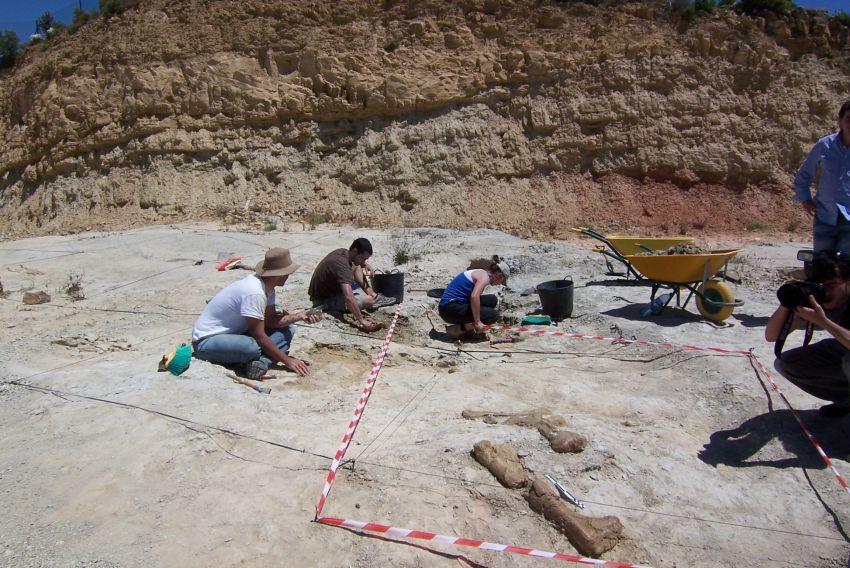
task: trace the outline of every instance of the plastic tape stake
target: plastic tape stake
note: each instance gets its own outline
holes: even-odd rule
[[[545,558],[562,560],[576,563],[619,568],[649,568],[647,566],[578,556],[494,543],[403,528],[399,528],[368,522],[328,517],[322,517],[315,519],[320,523],[328,525],[383,534],[394,537],[412,538],[447,544],[466,546],[489,551],[510,553]]]
[[[797,413],[780,389],[778,385],[773,379],[760,358],[754,354],[749,354],[753,359],[769,382],[772,388],[782,399],[797,421],[801,428],[825,463],[828,468],[832,471],[841,487],[850,495],[850,489],[846,481],[836,469],[828,456]]]
[[[376,357],[361,395],[356,405],[351,419],[333,460],[316,509],[316,520],[320,514],[326,502],[338,468],[352,440],[358,424],[378,377],[396,326],[402,304],[398,304],[387,333]]]

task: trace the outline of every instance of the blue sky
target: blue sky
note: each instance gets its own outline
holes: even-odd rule
[[[35,33],[35,22],[45,11],[49,11],[53,17],[63,23],[67,24],[71,22],[74,8],[82,7],[86,11],[96,11],[99,5],[98,0],[0,0],[0,30],[10,29],[14,31],[22,42],[28,41],[30,35]]]
[[[0,0],[0,30],[11,29],[16,32],[22,43],[28,41],[29,36],[35,32],[35,20],[42,15],[45,11],[49,11],[53,17],[63,23],[68,24],[72,19],[73,9],[80,6],[87,11],[95,11],[98,7],[98,0]],[[850,0],[794,0],[797,5],[809,8],[826,8],[832,13],[841,10],[850,12]]]

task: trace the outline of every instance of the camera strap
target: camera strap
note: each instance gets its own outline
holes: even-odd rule
[[[803,347],[808,346],[813,336],[814,328],[814,324],[811,322],[807,322],[804,341],[803,343]]]
[[[789,310],[789,312],[784,322],[776,341],[774,345],[774,353],[776,358],[780,358],[781,353],[788,335],[792,330],[792,324],[794,320],[794,312]],[[805,337],[804,335],[803,347],[808,346],[813,336],[814,328],[814,324],[810,322],[806,322]]]

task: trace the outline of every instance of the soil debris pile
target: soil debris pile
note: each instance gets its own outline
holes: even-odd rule
[[[709,254],[713,251],[707,248],[690,244],[681,244],[666,249],[660,250],[647,251],[639,253],[634,256],[652,256],[675,255],[700,255]]]

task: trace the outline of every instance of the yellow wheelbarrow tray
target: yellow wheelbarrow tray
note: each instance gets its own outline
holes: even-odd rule
[[[695,296],[698,309],[703,316],[714,321],[722,321],[731,315],[734,308],[743,305],[743,301],[735,298],[734,292],[726,282],[714,278],[719,272],[725,275],[728,262],[743,249],[718,249],[703,254],[627,255],[626,259],[634,269],[650,282],[652,289],[650,302],[653,302],[659,289],[664,288],[673,290],[678,307],[685,308],[692,297]],[[689,293],[683,304],[679,294],[682,289],[687,289]],[[672,299],[672,295],[664,304],[663,309]]]
[[[602,254],[606,264],[607,274],[611,276],[620,276],[628,279],[633,276],[637,280],[644,278],[639,272],[633,269],[627,256],[650,251],[665,250],[678,245],[686,245],[694,243],[694,238],[685,236],[677,237],[659,237],[625,236],[619,235],[607,236],[586,227],[573,227],[570,231],[593,238],[604,244],[595,246],[594,251]],[[621,263],[624,267],[624,271],[620,272],[615,271],[611,260]]]

